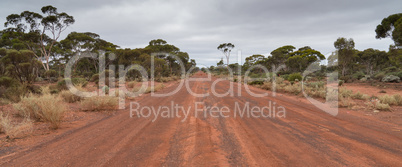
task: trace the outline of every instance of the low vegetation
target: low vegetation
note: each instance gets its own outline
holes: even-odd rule
[[[95,96],[93,97],[85,98],[85,99],[81,101],[81,110],[86,111],[93,111],[110,110],[114,110],[118,109],[119,99],[118,97],[112,96]]]
[[[47,122],[51,124],[51,128],[56,129],[59,127],[63,117],[64,112],[67,110],[67,106],[59,96],[50,93],[48,88],[44,88],[42,94],[42,95],[29,94],[21,99],[20,103],[13,104],[14,109],[17,111],[19,115],[25,118],[30,118],[36,121],[40,121]]]
[[[25,118],[22,122],[18,123],[12,120],[12,119],[8,114],[0,113],[0,132],[2,132],[6,134],[9,139],[21,138],[26,136],[32,133],[33,129],[33,124],[31,120],[27,118]]]

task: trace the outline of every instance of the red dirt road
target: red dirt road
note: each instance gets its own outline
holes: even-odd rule
[[[190,82],[189,86],[192,91],[200,94],[209,92],[210,96],[200,97],[195,97],[186,90],[185,86],[172,96],[164,97],[151,97],[148,93],[137,102],[142,106],[147,106],[157,108],[161,106],[171,106],[172,102],[187,109],[191,106],[188,117],[158,118],[153,122],[154,116],[148,118],[140,117],[134,112],[134,116],[130,118],[129,108],[119,112],[115,115],[61,135],[53,140],[41,143],[26,150],[0,157],[0,166],[346,166],[402,166],[402,133],[398,124],[385,122],[372,117],[351,113],[345,109],[341,109],[339,115],[334,117],[301,100],[283,95],[263,97],[254,97],[248,94],[242,85],[240,92],[238,84],[234,83],[234,96],[217,97],[211,94],[211,88],[215,79],[211,81],[204,81]],[[242,108],[249,103],[250,108],[257,106],[261,107],[269,105],[269,101],[275,102],[276,107],[283,106],[286,111],[286,118],[247,118],[233,117],[236,110],[236,102]],[[230,81],[221,81],[214,85],[217,92],[224,93],[229,89]],[[211,115],[219,115],[212,111],[211,107],[218,107],[223,108],[227,106],[230,111],[224,114],[227,118],[220,117],[215,118]],[[157,93],[169,92],[175,89],[177,85],[173,85]],[[195,104],[207,108],[201,112],[195,110]],[[254,88],[250,88],[253,92],[260,93],[267,92]]]

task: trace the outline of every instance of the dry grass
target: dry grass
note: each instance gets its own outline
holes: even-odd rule
[[[128,82],[127,85],[128,88],[134,88],[137,83],[136,81],[130,81],[132,82]]]
[[[301,85],[300,83],[296,83],[292,85],[287,85],[283,87],[283,90],[288,93],[291,93],[297,95],[301,93],[302,92]]]
[[[147,89],[142,92],[139,92],[141,88],[142,87],[135,87],[131,90],[134,92],[138,92],[140,94],[144,93],[145,94],[152,92],[156,92],[164,88],[165,86],[163,83],[162,84],[158,84],[154,86],[154,88],[153,90],[151,86],[149,86],[146,88]]]
[[[0,132],[4,132],[10,139],[21,138],[26,136],[32,133],[33,129],[33,125],[32,121],[28,119],[24,119],[21,123],[14,123],[7,113],[7,115],[5,115],[2,113],[0,113]]]
[[[387,111],[391,110],[390,109],[390,105],[388,104],[381,103],[380,100],[376,99],[374,99],[366,103],[364,104],[366,104],[368,108],[373,109]]]
[[[369,95],[360,93],[361,92],[357,92],[357,93],[351,95],[351,97],[354,99],[367,100],[371,97]]]
[[[392,105],[402,105],[402,96],[398,94],[393,94],[395,95],[388,95],[380,96],[379,98],[380,102],[385,104]]]
[[[351,108],[357,104],[349,97],[346,97],[346,98],[342,96],[339,97],[339,101],[338,105],[341,107],[344,107]]]
[[[119,100],[119,98],[114,96],[93,96],[95,97],[85,98],[85,99],[81,101],[81,109],[84,111],[93,111],[110,110],[114,110],[118,108]]]
[[[42,90],[43,95],[38,96],[36,95],[30,94],[26,97],[22,97],[20,102],[13,105],[14,109],[18,111],[19,115],[26,118],[31,118],[35,120],[40,121],[48,122],[51,124],[51,128],[56,129],[58,128],[60,124],[63,117],[64,112],[67,111],[67,105],[63,102],[61,98],[56,95],[51,95],[46,88]]]
[[[75,95],[71,92],[68,90],[64,90],[60,92],[59,95],[65,102],[69,103],[73,103],[79,101],[83,100],[82,99],[82,97]]]

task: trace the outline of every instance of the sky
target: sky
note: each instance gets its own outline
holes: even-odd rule
[[[285,45],[292,45],[298,48],[305,46],[309,46],[327,56],[335,50],[333,43],[338,37],[353,38],[356,49],[363,50],[370,48],[382,50],[387,50],[393,42],[390,38],[382,39],[376,39],[374,30],[381,20],[389,15],[402,12],[402,0],[283,0],[144,0],[93,0],[89,1],[81,0],[1,0],[0,5],[0,29],[4,29],[3,24],[9,14],[18,14],[26,10],[39,13],[42,6],[51,5],[58,8],[58,12],[65,12],[74,17],[76,22],[62,34],[62,38],[72,31],[81,32],[93,32],[99,34],[102,38],[123,48],[144,48],[152,39],[164,39],[170,44],[177,46],[181,51],[189,53],[191,59],[195,59],[199,67],[215,65],[224,56],[216,47],[222,43],[233,43],[235,47],[232,52],[230,63],[238,62],[237,56],[241,56],[242,63],[246,57],[256,54],[268,56],[271,51]]]

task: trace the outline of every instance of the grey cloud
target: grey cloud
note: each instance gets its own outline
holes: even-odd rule
[[[374,30],[383,18],[395,13],[399,13],[402,2],[395,0],[384,1],[370,0],[360,1],[343,0],[339,1],[327,0],[307,0],[303,1],[293,0],[276,0],[272,1],[256,0],[214,0],[192,1],[170,0],[130,1],[126,0],[108,1],[80,1],[76,0],[68,1],[7,1],[1,1],[2,9],[0,13],[0,23],[4,22],[7,15],[13,13],[18,13],[24,10],[29,10],[39,12],[41,7],[50,4],[74,16],[77,22],[68,31],[84,32],[89,31],[97,33],[103,38],[124,48],[128,47],[132,48],[145,47],[150,40],[160,38],[164,39],[185,51],[200,64],[209,65],[215,65],[223,55],[216,48],[220,43],[227,42],[233,43],[242,51],[243,57],[255,54],[267,54],[278,47],[289,44],[298,47],[309,46],[326,54],[334,50],[333,43],[338,37],[354,38],[357,49],[362,50],[368,48],[387,50],[392,41],[388,39],[376,40]],[[235,62],[234,56],[231,62]]]

